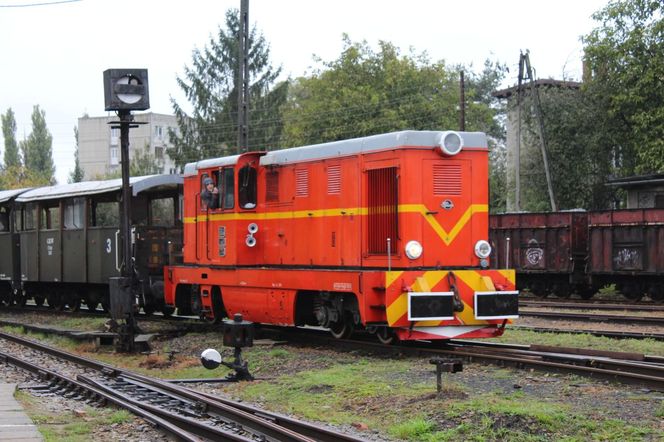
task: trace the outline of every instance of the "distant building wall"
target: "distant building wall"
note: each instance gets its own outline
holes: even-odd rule
[[[89,180],[106,174],[120,171],[120,128],[111,128],[110,122],[118,121],[118,116],[110,116],[106,117],[83,117],[78,119],[79,142],[79,159],[80,165],[84,172],[84,179]],[[169,128],[177,130],[177,121],[175,116],[163,114],[149,113],[138,113],[134,115],[134,122],[146,123],[130,129],[129,136],[129,155],[133,158],[137,150],[142,153],[147,144],[149,153],[154,156],[161,173],[177,173],[176,166],[166,153],[166,149],[171,146],[168,134]]]

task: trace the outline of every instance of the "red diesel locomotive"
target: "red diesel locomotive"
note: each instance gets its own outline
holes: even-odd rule
[[[184,178],[184,236],[183,263],[165,267],[165,305],[215,321],[238,313],[253,322],[295,326],[310,325],[328,327],[335,337],[347,337],[359,326],[377,334],[380,341],[492,337],[501,335],[507,322],[519,313],[514,271],[489,269],[488,216],[488,148],[485,134],[472,132],[406,131],[268,152],[254,152],[186,164]]]

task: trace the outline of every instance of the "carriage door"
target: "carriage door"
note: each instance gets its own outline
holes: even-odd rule
[[[473,258],[472,232],[470,219],[472,198],[471,162],[466,160],[439,159],[439,160],[423,160],[423,203],[426,208],[425,220],[422,224],[423,231],[422,236],[425,252],[423,256],[425,266],[470,265]],[[426,254],[427,248],[435,247],[436,253]]]

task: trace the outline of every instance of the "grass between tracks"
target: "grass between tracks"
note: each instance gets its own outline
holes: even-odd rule
[[[110,437],[106,430],[110,427],[118,427],[135,419],[131,413],[125,410],[119,410],[111,408],[96,408],[85,405],[75,410],[64,410],[60,409],[48,411],[40,402],[46,400],[37,398],[22,391],[17,391],[14,396],[21,403],[36,425],[46,442],[87,442],[95,438],[95,433],[103,431]]]
[[[363,436],[376,431],[380,437],[412,441],[502,440],[519,441],[574,441],[597,440],[615,441],[664,440],[664,401],[661,394],[648,393],[622,386],[615,386],[583,378],[470,364],[466,364],[462,373],[445,376],[443,393],[437,396],[433,368],[426,358],[372,356],[359,352],[339,352],[322,348],[311,348],[255,346],[244,353],[259,381],[226,385],[208,384],[203,387],[208,392],[222,392],[234,398],[258,404],[268,409],[315,421],[354,426]],[[191,334],[158,344],[158,355],[122,355],[102,351],[85,355],[154,376],[169,378],[225,377],[226,369],[206,370],[200,366],[198,356],[202,349],[209,347],[221,348],[220,336]],[[591,348],[664,355],[664,343],[636,340],[616,340],[583,335],[545,334],[508,329],[502,341]],[[60,338],[42,337],[52,344],[76,351],[92,352],[92,348]],[[173,349],[181,351],[173,357],[168,356]],[[74,425],[70,433],[78,431]]]

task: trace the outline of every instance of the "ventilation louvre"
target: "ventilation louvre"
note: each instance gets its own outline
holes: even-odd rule
[[[334,165],[327,168],[327,191],[328,195],[341,195],[341,169],[340,165]]]
[[[434,165],[433,175],[434,187],[434,195],[445,195],[460,196],[462,193],[462,170],[461,165],[453,164],[447,164],[445,165]]]
[[[309,173],[308,169],[296,169],[295,171],[296,189],[295,193],[296,197],[308,197],[309,183]]]

